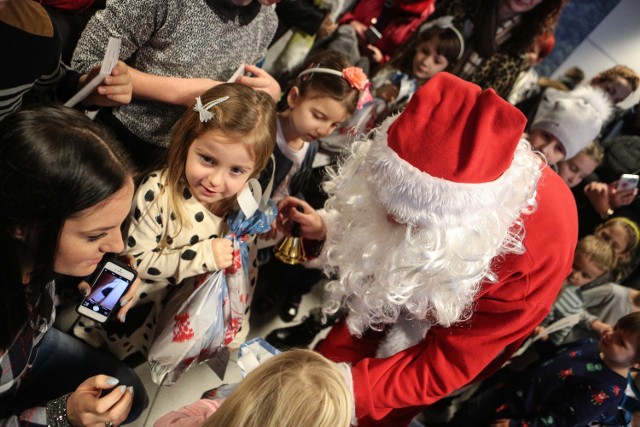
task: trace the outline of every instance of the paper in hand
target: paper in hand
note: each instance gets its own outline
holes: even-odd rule
[[[243,64],[241,64],[231,77],[228,79],[227,83],[235,83],[240,76],[244,75],[245,69],[245,65]]]
[[[109,37],[107,48],[100,69],[99,74],[90,81],[71,98],[63,106],[72,107],[87,97],[96,87],[100,85],[107,76],[110,75],[113,69],[116,65],[118,61],[121,43],[121,39],[117,38]]]

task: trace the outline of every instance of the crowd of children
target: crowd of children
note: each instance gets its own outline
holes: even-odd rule
[[[624,65],[614,66],[581,85],[538,80],[532,66],[552,50],[554,29],[566,0],[457,0],[304,2],[322,21],[316,43],[287,81],[260,68],[279,24],[276,0],[229,0],[194,2],[127,0],[75,4],[42,6],[32,0],[0,0],[0,52],[16,65],[0,70],[0,195],[3,211],[0,323],[0,425],[118,425],[135,420],[149,403],[143,384],[131,368],[145,362],[170,312],[166,307],[215,274],[244,274],[247,289],[222,281],[220,325],[218,345],[199,356],[237,350],[247,337],[252,310],[259,318],[275,306],[286,323],[296,319],[302,296],[323,277],[320,272],[276,260],[273,250],[297,221],[309,258],[320,256],[323,242],[330,248],[321,258],[330,278],[329,293],[345,297],[303,321],[305,331],[291,327],[285,343],[272,334],[268,339],[281,350],[307,346],[324,323],[346,318],[318,351],[290,349],[259,365],[223,400],[204,399],[161,417],[156,426],[305,426],[394,425],[448,394],[450,386],[441,383],[442,394],[407,402],[392,388],[385,392],[396,407],[361,392],[362,384],[388,374],[385,367],[340,350],[327,347],[348,327],[366,354],[395,358],[401,352],[386,341],[376,351],[366,340],[415,320],[423,327],[413,344],[470,319],[487,283],[500,282],[492,260],[526,253],[527,215],[548,213],[548,204],[538,206],[536,188],[564,183],[556,194],[573,194],[578,209],[558,222],[558,236],[575,236],[550,269],[550,289],[560,289],[555,300],[538,293],[537,322],[520,328],[490,364],[456,377],[483,380],[476,392],[456,403],[459,409],[446,425],[632,425],[639,398],[634,369],[640,369],[640,290],[636,290],[640,259],[640,209],[636,186],[624,187],[620,175],[640,173],[640,155],[623,162],[640,142],[634,130],[635,110],[620,115],[615,107],[638,89],[640,75]],[[501,205],[497,237],[455,265],[460,276],[443,275],[450,266],[439,259],[458,238],[433,231],[444,210],[424,214],[424,199],[434,205],[448,202],[393,181],[400,160],[417,167],[416,183],[451,159],[422,161],[422,150],[403,152],[405,141],[430,130],[430,120],[443,131],[442,146],[461,144],[454,174],[440,176],[443,188],[460,190],[464,210],[479,209],[465,187],[470,182],[511,197],[514,215]],[[115,256],[128,260],[138,278],[121,294],[109,293],[117,308],[105,324],[80,316],[68,332],[58,331],[55,321],[60,299],[83,300],[96,267]],[[429,258],[429,269],[407,266],[406,281],[383,302],[374,288],[384,257],[394,266],[400,255],[381,251],[384,242],[399,238],[411,259]],[[487,149],[475,130],[485,136],[497,133],[485,120],[502,123],[515,147],[506,161],[495,144],[482,163],[482,178],[462,176],[478,165],[464,146],[467,137]],[[109,37],[121,39],[120,59],[75,109],[59,106],[98,75]],[[229,220],[240,210],[251,220],[263,221],[261,195],[270,197],[269,210],[279,203],[280,215],[259,236],[232,232]],[[441,276],[449,287],[456,277],[466,284],[439,299],[415,301],[415,280],[436,281]],[[362,209],[340,226],[341,237],[329,233],[338,209],[354,205]],[[361,231],[361,251],[345,254],[343,239],[353,230]],[[194,338],[187,318],[176,317],[175,341]],[[379,138],[396,139],[392,159],[380,155]],[[80,28],[69,28],[71,10],[83,11]],[[347,193],[355,188],[386,189],[388,195]],[[513,178],[513,193],[496,189],[505,176]],[[366,283],[357,293],[338,288],[349,281]],[[477,270],[465,270],[470,259],[487,264]],[[357,256],[362,271],[342,259]],[[503,363],[525,341],[519,357]],[[425,115],[417,114],[429,102],[436,106]],[[239,250],[231,241],[237,237],[247,243]],[[462,95],[444,94],[447,83]],[[77,296],[61,288],[78,285]],[[360,174],[372,170],[379,175],[363,179]],[[448,320],[440,315],[448,310],[457,312]],[[561,266],[573,258],[570,274]],[[504,168],[496,175],[486,164]],[[327,210],[316,213],[328,196]],[[385,279],[396,283],[395,269]],[[453,110],[464,124],[453,123]],[[381,234],[367,232],[374,223]],[[505,366],[491,377],[491,367]],[[417,416],[415,423],[434,424]],[[447,227],[457,227],[447,215]]]

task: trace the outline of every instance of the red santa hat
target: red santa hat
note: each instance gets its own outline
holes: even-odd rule
[[[465,210],[481,208],[494,208],[501,192],[510,185],[508,175],[527,120],[522,113],[490,89],[483,91],[478,86],[447,73],[442,72],[437,74],[415,93],[403,113],[386,121],[378,130],[367,156],[371,172],[369,180],[376,196],[397,219],[404,222],[421,223],[429,212],[457,214]],[[479,192],[492,195],[492,197],[477,197]]]

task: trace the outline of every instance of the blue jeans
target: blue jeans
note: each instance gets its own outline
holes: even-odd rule
[[[143,384],[134,371],[124,363],[118,360],[112,355],[102,350],[92,347],[81,341],[54,328],[50,328],[46,333],[36,350],[37,354],[31,370],[23,379],[8,406],[14,413],[18,413],[25,409],[37,406],[43,406],[49,401],[70,392],[75,391],[78,386],[88,378],[101,373],[119,379],[119,385],[134,386],[134,396],[131,410],[125,422],[130,422],[138,418],[148,404],[148,398]]]

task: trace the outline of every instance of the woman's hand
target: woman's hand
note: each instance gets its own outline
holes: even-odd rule
[[[323,241],[326,237],[326,227],[321,217],[309,204],[302,200],[291,196],[288,196],[279,202],[278,207],[277,227],[286,235],[291,235],[291,228],[293,223],[298,223],[300,226],[301,237],[308,239]],[[302,212],[298,211],[298,208],[302,208]]]
[[[216,238],[212,240],[212,247],[214,259],[215,263],[219,270],[226,268],[232,265],[233,259],[233,248],[231,240],[224,238]]]
[[[83,100],[83,104],[87,105],[110,106],[115,106],[127,104],[131,102],[133,90],[131,79],[131,75],[129,74],[128,67],[124,62],[118,61],[111,73],[88,97]],[[79,86],[82,87],[99,74],[100,68],[99,64],[87,74],[82,75],[79,81]]]
[[[247,64],[245,67],[245,71],[253,74],[253,77],[245,76],[239,76],[236,82],[253,88],[254,89],[263,91],[270,95],[275,102],[279,102],[281,95],[281,88],[278,82],[267,72],[256,66]]]
[[[82,383],[78,387],[69,397],[67,401],[67,418],[72,426],[91,426],[104,427],[106,422],[110,422],[115,426],[124,422],[131,408],[133,395],[133,389],[124,385],[118,385],[118,379],[103,375],[99,375],[89,378]],[[101,397],[102,390],[112,390]]]

